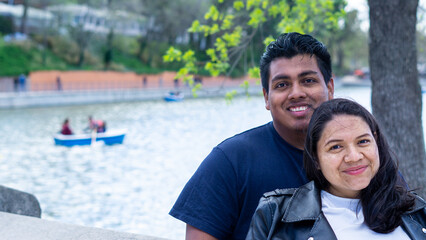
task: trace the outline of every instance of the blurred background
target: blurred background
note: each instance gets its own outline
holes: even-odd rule
[[[283,32],[296,31],[309,33],[327,45],[331,54],[336,90],[335,96],[352,98],[371,110],[373,93],[369,59],[370,25],[369,6],[366,0],[322,0],[308,1],[288,0],[286,5],[275,5],[278,1],[160,0],[0,0],[0,108],[0,154],[0,184],[34,194],[40,202],[42,209],[42,218],[69,223],[174,239],[184,239],[185,224],[169,216],[168,212],[185,184],[211,149],[226,138],[245,130],[272,121],[269,112],[265,110],[257,65],[266,44]],[[59,130],[64,119],[68,118],[74,133],[83,133],[88,116],[105,120],[109,129],[127,129],[124,143],[110,146],[101,143],[87,146],[64,147],[54,145],[53,137]],[[416,66],[418,73],[415,79],[417,91],[404,92],[405,97],[416,94],[423,103],[426,96],[420,92],[426,80],[426,39],[425,0],[420,0],[417,9],[417,21],[415,37]],[[103,89],[113,90],[117,95],[125,95],[127,90],[137,91],[141,95],[148,95],[154,89],[156,97],[143,101],[126,97],[127,101],[111,101],[107,103],[85,104],[83,100]],[[404,177],[417,184],[424,184],[424,134],[416,138],[415,145],[422,151],[419,158],[399,157],[403,159],[412,159],[403,169]],[[232,88],[252,88],[251,93],[238,95],[233,91],[201,98],[188,97],[193,93],[222,88],[226,91]],[[41,98],[55,94],[55,100],[45,99],[50,107],[19,107],[17,103],[35,94]],[[188,91],[184,101],[171,103],[163,100],[162,95],[171,89]],[[386,101],[380,105],[397,110],[413,105],[395,96],[395,100],[407,105],[402,107]],[[410,117],[424,125],[426,117],[424,107],[419,103],[421,113]],[[404,122],[401,132],[406,133],[405,127],[422,134],[424,129]],[[390,87],[396,85],[389,82],[380,90],[393,97]],[[409,145],[396,136],[392,140],[395,144]],[[400,78],[399,87],[404,90],[408,82]],[[413,151],[398,151],[408,154]]]

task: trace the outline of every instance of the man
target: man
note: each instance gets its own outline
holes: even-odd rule
[[[307,182],[303,167],[303,149],[305,134],[312,113],[321,103],[333,98],[334,86],[332,76],[330,55],[324,45],[309,35],[302,35],[295,32],[282,35],[268,46],[260,61],[261,79],[266,107],[271,113],[273,121],[267,124],[247,131],[230,138],[219,144],[204,160],[187,184],[170,212],[171,215],[187,223],[186,239],[245,239],[252,216],[263,193],[280,188],[298,187]]]

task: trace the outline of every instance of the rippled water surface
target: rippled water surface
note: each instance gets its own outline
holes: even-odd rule
[[[185,184],[203,159],[213,147],[226,138],[245,130],[262,124],[271,120],[269,112],[265,110],[263,97],[253,96],[249,98],[237,98],[228,106],[223,98],[209,99],[190,99],[176,103],[168,103],[160,101],[124,103],[97,105],[6,110],[0,110],[0,184],[34,194],[40,201],[43,213],[42,218],[69,223],[136,233],[174,239],[184,239],[185,224],[169,216],[168,212]],[[106,120],[109,128],[128,129],[128,133],[122,145],[105,146],[101,144],[68,148],[54,145],[52,136],[60,127],[61,123],[66,117],[70,117],[72,130],[79,133],[86,126],[88,114]],[[367,87],[357,89],[337,89],[335,95],[353,98],[370,109],[370,91]]]

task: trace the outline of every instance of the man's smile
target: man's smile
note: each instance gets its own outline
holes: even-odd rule
[[[306,106],[303,106],[291,107],[288,109],[292,112],[299,112],[304,111],[308,109],[308,106],[304,105]]]

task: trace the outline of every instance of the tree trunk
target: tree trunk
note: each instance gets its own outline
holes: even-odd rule
[[[109,70],[111,63],[113,59],[113,45],[114,31],[112,27],[111,27],[108,35],[107,36],[106,50],[104,54],[104,70]]]
[[[420,196],[425,197],[425,189],[420,189],[426,187],[426,176],[425,172],[426,166],[424,138],[422,124],[422,97],[421,88],[418,79],[416,48],[416,15],[418,0],[368,0],[370,11],[370,37],[369,50],[372,87],[372,108],[375,116],[382,127],[392,149],[398,157],[400,170],[411,189],[415,190]]]
[[[27,13],[28,11],[28,0],[24,0],[23,3],[23,14],[21,19],[20,32],[25,34],[26,32]]]

